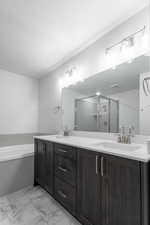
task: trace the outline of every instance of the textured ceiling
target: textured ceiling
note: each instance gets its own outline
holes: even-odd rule
[[[0,68],[16,73],[31,76],[40,77],[73,54],[86,43],[92,39],[112,25],[123,19],[130,16],[147,5],[148,4],[148,0],[93,0],[38,0],[0,0]]]

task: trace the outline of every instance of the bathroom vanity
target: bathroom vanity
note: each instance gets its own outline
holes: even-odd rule
[[[149,165],[150,155],[148,155],[144,146],[136,145],[121,145],[118,147],[114,142],[92,138],[70,137],[57,136],[51,135],[52,136],[35,137],[35,173],[34,184],[39,185],[43,188],[63,206],[84,225],[149,225]],[[111,149],[111,143],[113,147]]]

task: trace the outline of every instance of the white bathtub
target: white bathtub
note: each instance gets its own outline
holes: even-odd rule
[[[25,144],[23,145],[14,145],[10,146],[0,147],[0,162],[4,162],[6,161],[18,159],[28,157],[33,155],[34,153],[34,145],[32,144]]]
[[[26,144],[22,145],[13,145],[5,147],[0,147],[0,196],[2,196],[16,191],[25,187],[33,185],[34,181],[34,145],[32,144]]]

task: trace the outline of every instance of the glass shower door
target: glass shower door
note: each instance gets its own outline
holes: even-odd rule
[[[98,107],[98,130],[102,132],[109,132],[109,100],[106,98],[102,96],[99,96]]]
[[[75,130],[86,131],[95,131],[99,130],[96,128],[98,127],[97,122],[97,96],[93,96],[95,97],[90,97],[78,99],[75,100]]]
[[[119,105],[118,101],[115,100],[104,96],[99,96],[98,107],[98,130],[102,132],[110,132],[114,133],[118,132],[119,122]]]

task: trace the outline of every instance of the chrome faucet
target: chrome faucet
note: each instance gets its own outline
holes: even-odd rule
[[[133,126],[129,126],[127,135],[125,132],[125,128],[123,125],[120,129],[119,133],[118,134],[118,143],[131,144],[132,138],[133,136],[134,138],[134,132],[133,134],[134,128]]]
[[[131,144],[132,138],[133,136],[134,138],[134,126],[129,126],[128,135],[128,144]]]
[[[119,130],[118,137],[118,142],[120,143],[124,143],[125,135],[125,127],[123,126],[121,126]]]

